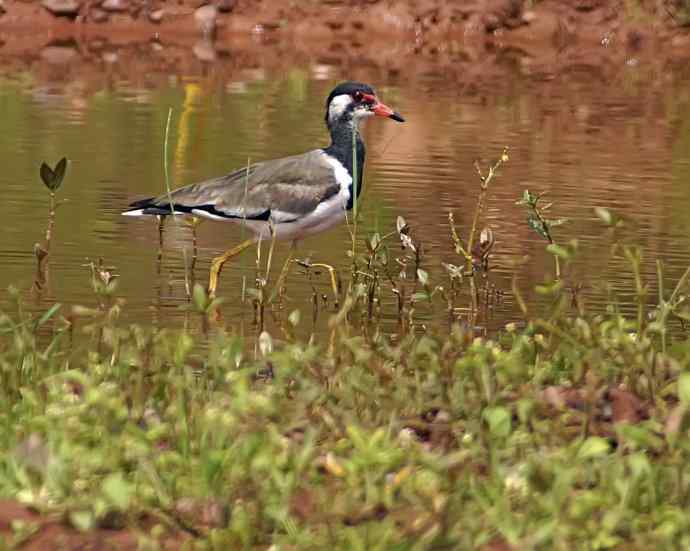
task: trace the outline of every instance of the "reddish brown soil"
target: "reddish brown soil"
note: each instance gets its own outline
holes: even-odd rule
[[[67,79],[73,71],[103,73],[124,71],[130,76],[142,75],[197,74],[212,69],[224,71],[250,67],[274,68],[299,63],[318,63],[338,66],[353,74],[357,68],[374,68],[395,75],[439,73],[464,85],[482,85],[505,73],[498,65],[512,62],[539,80],[547,80],[571,67],[596,66],[606,73],[623,70],[627,64],[649,61],[659,65],[684,59],[690,52],[690,32],[672,0],[628,2],[605,0],[466,0],[459,2],[436,0],[321,0],[290,2],[283,0],[210,0],[218,5],[215,41],[204,41],[194,13],[204,0],[179,0],[173,3],[156,0],[114,0],[124,11],[106,12],[104,0],[75,0],[80,8],[70,17],[52,15],[38,0],[4,0],[4,13],[0,18],[0,66],[32,69],[47,76],[61,75]]]
[[[18,548],[27,551],[126,551],[138,549],[138,535],[131,531],[99,528],[86,532],[81,532],[55,517],[42,516],[11,500],[0,500],[0,544],[3,540],[13,548]],[[157,540],[162,550],[171,551],[179,549],[182,543],[190,537],[185,534],[168,534]],[[23,537],[18,537],[14,529],[18,522],[33,528]],[[144,528],[141,533],[146,533]]]

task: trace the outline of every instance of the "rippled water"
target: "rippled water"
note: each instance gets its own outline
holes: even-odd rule
[[[606,233],[593,214],[594,206],[607,206],[636,222],[629,237],[645,247],[644,272],[653,281],[656,257],[665,260],[669,285],[690,263],[690,84],[678,75],[658,75],[651,69],[631,67],[629,79],[612,85],[587,73],[562,75],[551,82],[538,82],[507,72],[503,86],[478,90],[459,89],[434,76],[372,81],[384,101],[404,114],[408,122],[402,126],[386,120],[371,121],[366,130],[368,151],[361,234],[394,230],[397,215],[404,216],[424,248],[424,265],[435,281],[445,282],[441,262],[459,262],[453,250],[447,215],[453,210],[460,231],[468,233],[479,187],[473,161],[488,162],[509,146],[511,159],[491,186],[486,219],[496,237],[490,280],[500,294],[487,325],[497,327],[518,317],[511,287],[513,273],[530,306],[539,300],[531,288],[554,268],[541,239],[527,227],[524,209],[516,204],[524,189],[548,193],[554,217],[568,217],[571,222],[555,230],[558,241],[579,240],[581,255],[568,277],[569,284],[584,283],[583,297],[596,307],[604,294],[596,290],[598,280],[611,280],[624,303],[630,301],[631,275],[622,260],[609,260]],[[191,256],[191,231],[186,227],[168,227],[161,259],[156,222],[119,216],[130,201],[164,191],[163,140],[168,108],[174,109],[170,139],[171,177],[175,186],[215,176],[254,161],[298,153],[328,143],[323,121],[323,99],[341,75],[334,67],[295,67],[283,73],[243,72],[226,81],[212,77],[170,80],[167,86],[139,90],[125,81],[94,91],[79,87],[79,81],[59,84],[37,82],[27,74],[5,76],[0,83],[0,151],[3,229],[0,233],[0,289],[14,284],[25,290],[38,308],[53,303],[93,305],[87,262],[101,257],[120,277],[118,295],[126,299],[125,320],[178,327],[185,323],[184,261]],[[49,266],[49,285],[38,298],[29,291],[35,274],[34,244],[44,238],[49,198],[37,170],[43,159],[53,163],[64,155],[71,161],[58,208]],[[255,254],[248,252],[224,270],[219,293],[228,299],[223,308],[227,324],[240,331],[252,331],[253,308],[239,300],[244,279],[252,284]],[[211,257],[241,240],[241,229],[232,224],[205,222],[199,227],[196,278],[205,282]],[[347,275],[349,236],[344,226],[304,241],[297,255],[332,264]],[[295,271],[288,281],[285,310],[311,311],[312,284]],[[386,300],[381,319],[386,330],[395,331],[396,319],[392,293]],[[433,312],[420,307],[421,320],[444,323],[443,307]],[[313,281],[318,293],[329,293],[325,276]],[[322,311],[313,327],[322,332],[329,317]],[[274,262],[275,271],[281,266],[287,246],[282,246]],[[527,263],[514,267],[528,255]]]

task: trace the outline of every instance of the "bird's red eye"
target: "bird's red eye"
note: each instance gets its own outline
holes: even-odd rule
[[[363,98],[363,93],[360,91],[356,91],[355,93],[354,91],[353,97],[357,102],[361,102]]]

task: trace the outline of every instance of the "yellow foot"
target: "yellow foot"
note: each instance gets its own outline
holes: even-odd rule
[[[211,266],[209,277],[208,293],[211,298],[215,297],[220,273],[225,263],[232,258],[238,255],[254,243],[254,239],[249,239],[213,259]]]

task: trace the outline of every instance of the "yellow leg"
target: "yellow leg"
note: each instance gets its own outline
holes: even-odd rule
[[[227,261],[240,254],[254,243],[254,239],[249,239],[213,259],[210,270],[208,291],[210,296],[214,296],[217,288],[219,276],[223,266]]]

